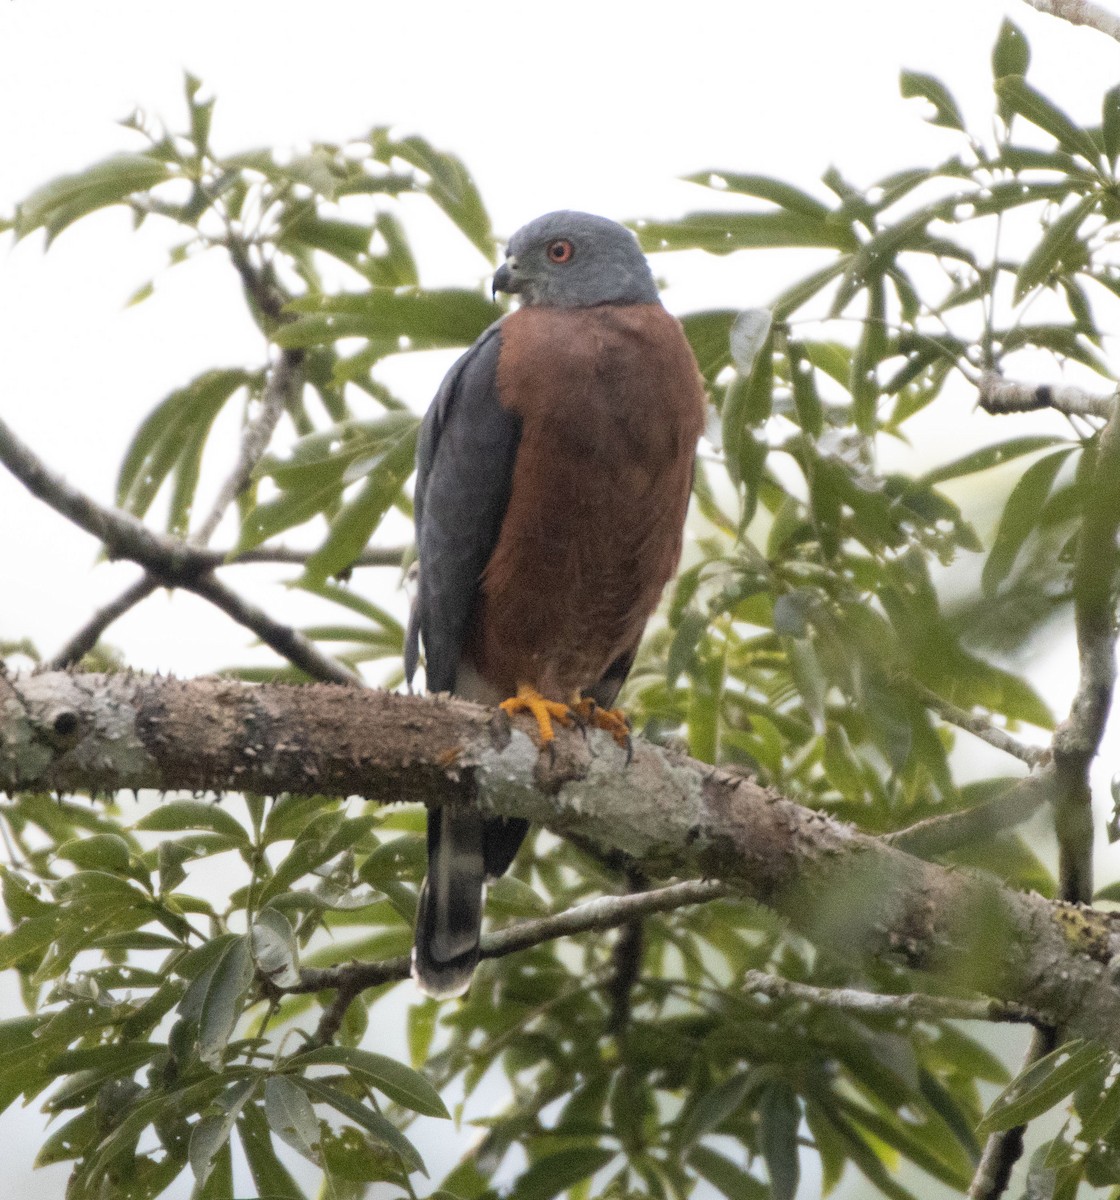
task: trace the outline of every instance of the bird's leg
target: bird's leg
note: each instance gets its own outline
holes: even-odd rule
[[[534,687],[519,684],[517,695],[501,702],[499,707],[510,716],[522,712],[530,712],[537,722],[542,747],[550,745],[554,739],[553,720],[566,728],[574,723],[573,713],[570,705],[545,699]]]
[[[582,722],[611,733],[617,744],[630,751],[631,746],[630,723],[625,713],[620,709],[607,709],[600,707],[592,697],[576,697],[570,705],[571,709]]]

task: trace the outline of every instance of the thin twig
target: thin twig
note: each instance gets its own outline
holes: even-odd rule
[[[1039,12],[1051,15],[1075,25],[1083,25],[1097,30],[1115,39],[1120,41],[1120,17],[1090,0],[1023,0]]]
[[[745,973],[743,984],[746,991],[778,1000],[791,1000],[810,1003],[816,1007],[867,1015],[901,1017],[913,1020],[958,1019],[1037,1024],[1042,1020],[1039,1015],[1021,1004],[989,998],[973,999],[927,995],[919,993],[897,994],[877,994],[850,988],[825,988],[794,982],[755,969]]]
[[[716,899],[731,894],[732,889],[716,880],[688,881],[641,893],[602,897],[576,906],[561,913],[537,920],[520,922],[485,935],[481,938],[480,957],[485,959],[502,957],[560,937],[611,929],[642,917]],[[299,985],[284,990],[295,993],[342,989],[354,994],[390,981],[406,979],[410,972],[410,959],[403,956],[376,962],[345,964],[329,968],[303,968]]]
[[[217,550],[200,551],[199,558],[212,567],[230,566],[245,564],[282,564],[303,565],[315,553],[314,549],[263,546],[240,552]],[[401,567],[408,550],[407,546],[391,547],[367,547],[349,565],[354,568]]]
[[[885,836],[883,840],[905,852],[927,860],[966,845],[983,842],[1005,829],[1012,828],[1027,820],[1052,796],[1055,785],[1054,767],[1049,766],[1015,783],[994,799],[972,808],[932,817]]]
[[[189,539],[193,545],[206,546],[228,508],[249,486],[253,472],[264,454],[291,397],[302,384],[303,350],[284,349],[271,370],[261,397],[261,406],[256,416],[243,427],[237,462],[220,489],[209,514]]]
[[[1117,408],[1117,392],[1107,395],[1089,393],[1077,387],[1065,386],[1037,385],[1005,380],[995,372],[985,372],[977,384],[979,406],[993,415],[1032,411],[1050,408],[1068,415],[1108,419]]]
[[[923,705],[935,712],[945,721],[967,731],[983,741],[1031,766],[1035,766],[1049,758],[1050,752],[1047,748],[1026,745],[993,723],[990,718],[969,712],[951,703],[916,681],[910,681],[908,685]]]

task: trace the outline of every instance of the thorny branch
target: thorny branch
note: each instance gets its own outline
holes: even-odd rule
[[[606,734],[560,730],[553,759],[541,755],[520,721],[512,728],[486,708],[443,697],[420,698],[353,687],[264,685],[251,687],[220,679],[179,680],[128,675],[54,672],[0,680],[0,790],[237,789],[269,794],[357,796],[379,803],[410,801],[471,805],[486,815],[526,818],[561,835],[581,837],[621,855],[652,880],[696,880],[701,888],[723,887],[772,909],[815,944],[849,962],[882,961],[936,974],[941,981],[968,979],[970,992],[1022,1005],[1073,1037],[1095,1037],[1112,1046],[1120,1036],[1120,979],[1109,967],[1120,954],[1120,925],[1110,915],[1017,892],[986,875],[930,864],[771,792],[749,779],[683,758],[637,739],[631,762]],[[645,893],[605,900],[612,924],[651,902]],[[561,914],[550,927],[556,935],[584,928],[586,917]],[[351,987],[379,982],[385,966],[370,964],[370,975],[348,977]],[[489,946],[511,950],[525,931],[506,930]],[[333,977],[309,977],[317,991]]]

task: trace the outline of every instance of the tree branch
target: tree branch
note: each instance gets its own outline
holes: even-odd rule
[[[302,367],[304,354],[302,350],[283,349],[270,372],[261,399],[260,411],[243,427],[238,458],[233,469],[220,488],[210,512],[189,540],[195,546],[206,546],[229,506],[244,492],[251,482],[253,472],[264,454],[290,399],[302,384]]]
[[[538,919],[519,922],[485,934],[480,942],[480,957],[484,959],[498,958],[560,938],[589,932],[609,930],[645,917],[729,895],[729,888],[715,881],[687,881],[641,893],[606,896],[577,905],[561,913]],[[338,989],[353,996],[364,990],[388,982],[408,978],[411,960],[406,956],[374,962],[358,962],[326,968],[302,968],[300,983],[281,991],[299,993]]]
[[[1063,899],[1087,903],[1093,897],[1092,852],[1093,837],[1089,769],[1103,738],[1116,680],[1116,621],[1114,593],[1120,556],[1117,549],[1117,535],[1120,530],[1120,409],[1114,408],[1100,435],[1091,477],[1085,487],[1086,502],[1073,573],[1074,612],[1079,664],[1079,682],[1068,717],[1056,730],[1052,745],[1058,785],[1054,819],[1060,846],[1060,874]]]
[[[1074,609],[1080,673],[1077,691],[1069,715],[1054,733],[1051,749],[1056,770],[1054,802],[1055,824],[1060,850],[1060,882],[1062,899],[1087,903],[1092,897],[1092,829],[1089,769],[1103,737],[1116,680],[1116,639],[1114,590],[1120,558],[1115,540],[1120,529],[1120,401],[1116,392],[1107,397],[1089,395],[1076,388],[1056,388],[1009,383],[990,371],[981,378],[978,401],[988,412],[999,413],[1051,407],[1068,414],[1106,418],[1096,448],[1091,477],[1082,492],[1091,499],[1086,503],[1073,574]],[[1093,6],[1057,0],[1048,10],[1072,20],[1071,12],[1089,12]]]
[[[1022,1155],[1027,1125],[1018,1125],[989,1135],[967,1195],[967,1200],[997,1200],[1006,1191],[1014,1165]],[[1052,1029],[1042,1028],[1036,1030],[1024,1063],[1023,1071],[1056,1048],[1057,1040]]]
[[[1055,786],[1055,773],[1053,767],[1048,767],[1017,782],[992,800],[974,807],[926,819],[896,832],[885,835],[884,840],[897,848],[921,858],[932,858],[969,844],[986,840],[1005,829],[1012,828],[1030,818],[1043,804],[1052,799]]]
[[[358,675],[317,649],[312,642],[297,631],[278,622],[240,597],[217,579],[197,551],[181,540],[156,533],[124,510],[102,506],[73,487],[63,477],[48,469],[0,418],[0,461],[38,498],[102,541],[110,558],[121,557],[140,563],[160,584],[183,587],[214,603],[232,618],[252,630],[260,639],[314,678],[332,682],[358,683]]]
[[[1077,387],[1028,384],[1005,380],[994,372],[986,372],[978,383],[978,402],[985,411],[995,415],[1051,408],[1070,416],[1109,418],[1117,408],[1117,393],[1107,395],[1091,394]]]
[[[186,589],[209,601],[235,621],[253,631],[264,643],[316,681],[345,684],[362,684],[359,676],[337,660],[321,652],[312,641],[291,627],[276,621],[264,611],[243,598],[211,574],[205,574],[181,584]]]
[[[159,580],[146,572],[140,579],[130,585],[113,600],[93,613],[87,621],[45,665],[46,669],[61,670],[78,663],[88,653],[93,649],[107,628],[159,588]]]
[[[1041,1019],[1038,1014],[1017,1003],[992,999],[970,999],[913,993],[905,994],[877,994],[850,988],[827,989],[791,981],[757,970],[749,970],[743,978],[744,990],[778,1000],[806,1002],[816,1007],[868,1015],[903,1017],[910,1020],[958,1019],[1037,1024]]]
[[[484,814],[522,817],[622,854],[650,878],[712,881],[775,910],[806,937],[853,964],[871,958],[938,973],[939,979],[1023,1006],[1073,1036],[1093,1037],[1120,1045],[1120,982],[1109,967],[1120,950],[1120,927],[1109,915],[1014,892],[988,876],[924,862],[742,778],[637,741],[631,762],[606,734],[560,730],[553,760],[541,755],[529,735],[485,708],[444,697],[422,698],[347,687],[248,686],[211,678],[185,682],[171,679],[56,672],[0,681],[0,790],[99,791],[130,789],[250,790],[264,794],[357,795],[379,802],[415,801],[470,805]],[[646,904],[645,894],[609,898],[613,921],[622,904]],[[501,939],[525,936],[502,930]]]
[[[1120,41],[1120,17],[1090,0],[1023,0],[1039,12],[1051,15],[1075,25],[1085,25]]]
[[[942,698],[930,689],[911,679],[907,684],[922,704],[933,711],[945,721],[967,731],[983,741],[1031,766],[1035,766],[1049,758],[1050,752],[1045,748],[1026,745],[992,723],[990,719],[967,711]]]

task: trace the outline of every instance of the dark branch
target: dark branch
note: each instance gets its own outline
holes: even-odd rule
[[[96,611],[45,666],[52,670],[60,670],[76,664],[93,649],[108,627],[159,588],[160,584],[158,579],[146,573],[137,581],[130,585],[115,599]]]
[[[319,650],[297,631],[276,621],[240,597],[214,577],[208,565],[200,562],[198,552],[180,540],[155,533],[129,513],[98,504],[46,467],[1,419],[0,422],[0,460],[33,494],[103,542],[110,557],[128,558],[142,565],[159,584],[183,587],[209,600],[314,679],[332,682],[359,683],[357,675]]]

